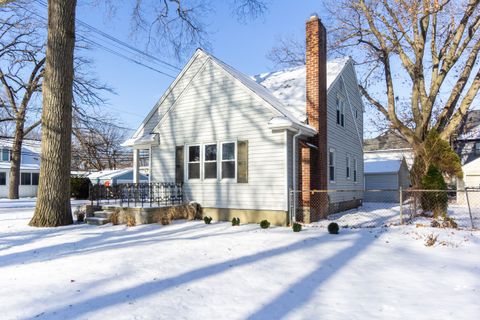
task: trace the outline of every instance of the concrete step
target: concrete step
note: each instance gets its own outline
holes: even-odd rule
[[[109,219],[111,214],[112,214],[112,212],[106,211],[102,210],[104,211],[96,211],[94,212],[94,216],[100,218],[105,218]]]
[[[86,219],[86,223],[92,225],[103,225],[110,222],[110,219],[101,217],[87,217]]]

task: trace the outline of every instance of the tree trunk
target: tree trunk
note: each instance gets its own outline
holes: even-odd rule
[[[76,0],[48,0],[48,32],[45,73],[42,92],[43,98],[41,161],[37,202],[34,215],[30,222],[30,226],[49,227],[67,225],[73,223],[70,200],[71,137],[72,123],[73,58],[75,39],[75,14]]]
[[[9,199],[19,199],[19,183],[20,177],[21,157],[21,153],[23,140],[24,130],[24,119],[17,119],[13,143],[11,153],[11,164],[9,184]]]

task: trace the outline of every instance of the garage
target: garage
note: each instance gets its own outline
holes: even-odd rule
[[[409,171],[405,159],[400,159],[388,160],[380,159],[369,159],[364,162],[365,187],[364,200],[366,202],[399,202],[399,190],[401,186],[404,189],[410,187]]]

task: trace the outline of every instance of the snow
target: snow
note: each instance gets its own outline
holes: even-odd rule
[[[303,123],[306,119],[306,70],[304,65],[283,70],[259,74],[251,77],[257,82],[267,89],[278,99]],[[343,57],[327,61],[327,90],[336,79],[347,64],[350,58],[346,57]]]
[[[480,315],[479,293],[480,287],[480,240],[478,231],[436,229],[412,225],[372,228],[342,229],[339,235],[329,235],[321,224],[306,226],[304,231],[294,234],[289,228],[277,227],[264,230],[253,224],[232,227],[229,223],[211,223],[178,221],[169,226],[147,225],[132,227],[106,225],[100,227],[85,225],[38,229],[27,226],[34,208],[3,208],[0,212],[0,293],[2,299],[2,319],[295,319],[478,319]],[[425,247],[425,238],[432,233],[439,236],[433,247]]]
[[[364,162],[364,172],[365,174],[388,173],[396,173],[399,171],[402,161],[403,160],[370,160],[370,159]]]
[[[143,135],[142,135],[128,139],[122,143],[123,148],[124,147],[131,147],[139,145],[147,145],[158,144],[158,134],[152,133],[148,133]]]
[[[404,158],[409,169],[413,166],[414,159],[413,152],[411,148],[406,148],[402,149],[387,149],[368,151],[364,151],[364,161],[375,160],[400,160]]]

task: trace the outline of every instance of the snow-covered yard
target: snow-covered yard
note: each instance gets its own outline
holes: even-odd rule
[[[277,319],[281,318],[298,319],[480,319],[480,235],[478,231],[435,229],[413,225],[384,228],[342,229],[340,235],[329,235],[321,223],[313,224],[298,234],[281,227],[262,230],[256,225],[233,227],[228,223],[215,223],[207,225],[200,221],[191,222],[179,221],[170,226],[148,225],[135,227],[74,225],[55,229],[36,229],[26,226],[33,212],[32,206],[9,206],[7,201],[0,204],[0,275],[1,319]],[[432,233],[440,235],[434,247],[425,247],[425,238]]]

